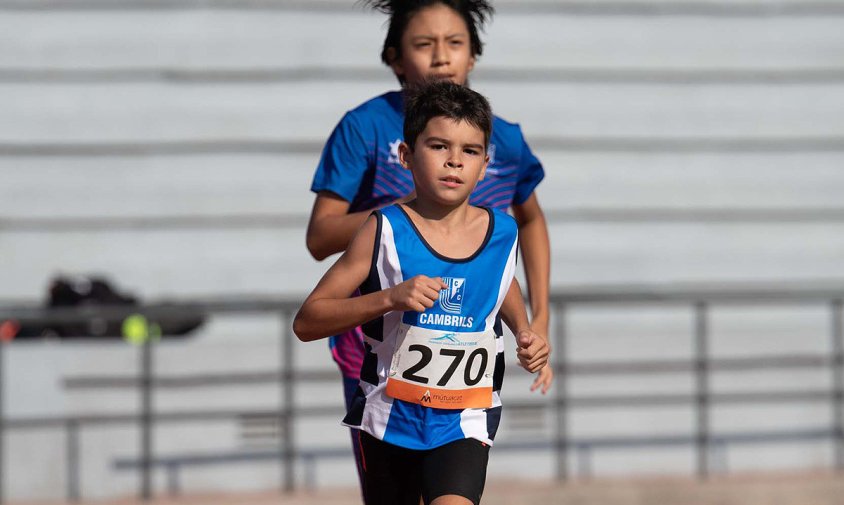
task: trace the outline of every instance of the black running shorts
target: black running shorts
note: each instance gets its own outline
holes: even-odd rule
[[[434,449],[420,451],[403,448],[379,440],[361,430],[361,447],[363,459],[366,505],[419,505],[420,495],[426,505],[439,496],[458,495],[466,498],[478,505],[484,488],[489,451],[489,445],[473,439],[462,439]]]

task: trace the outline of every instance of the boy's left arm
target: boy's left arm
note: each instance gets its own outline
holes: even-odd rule
[[[548,342],[549,310],[550,246],[547,224],[534,192],[526,201],[519,205],[513,205],[513,213],[519,227],[520,247],[524,264],[532,315],[530,328]],[[540,387],[543,394],[547,393],[551,386],[553,379],[553,369],[550,363],[542,369],[531,387],[531,392]]]
[[[535,373],[543,369],[548,362],[550,350],[545,339],[533,331],[528,323],[527,316],[518,281],[514,277],[500,310],[501,317],[516,337],[517,345],[517,356],[521,366],[531,373]]]

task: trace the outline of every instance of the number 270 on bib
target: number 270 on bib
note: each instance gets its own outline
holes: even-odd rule
[[[448,332],[426,329],[402,324],[392,362],[385,392],[391,397],[429,407],[448,409],[489,408],[492,402],[493,375],[497,350],[494,332]]]

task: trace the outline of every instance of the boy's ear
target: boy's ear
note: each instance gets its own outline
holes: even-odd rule
[[[490,160],[490,156],[486,153],[483,165],[478,178],[478,181],[484,180],[485,174]]]
[[[468,68],[467,73],[468,75],[473,69],[475,64],[476,58],[474,55],[472,55],[469,60]]]
[[[401,59],[400,57],[399,59],[397,50],[393,47],[389,47],[386,51],[387,61],[390,61],[390,66],[396,76],[404,76],[404,70]]]
[[[408,144],[402,141],[398,148],[398,155],[401,166],[406,169],[411,170],[410,161],[410,155],[412,154],[412,150]]]

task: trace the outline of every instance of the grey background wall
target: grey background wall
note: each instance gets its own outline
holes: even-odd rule
[[[305,294],[328,265],[312,261],[304,247],[304,225],[314,196],[307,191],[322,143],[345,110],[398,84],[378,60],[385,18],[347,2],[102,1],[0,2],[0,300],[39,300],[51,274],[101,272],[147,299],[234,294]],[[484,35],[487,45],[470,84],[489,97],[498,114],[520,124],[547,171],[537,193],[550,221],[553,288],[611,284],[828,282],[844,278],[844,9],[838,2],[768,1],[519,2],[497,1],[498,13]],[[67,390],[63,379],[86,373],[132,372],[136,350],[117,344],[39,342],[11,345],[8,361],[8,416],[133,409],[136,397]],[[687,353],[688,315],[685,311],[584,311],[573,317],[573,357],[619,359]],[[280,323],[272,319],[218,318],[190,343],[163,346],[161,371],[173,373],[269,368],[274,362]],[[827,317],[817,306],[772,311],[726,310],[716,314],[716,352],[732,355],[761,347],[783,353],[824,348]],[[20,463],[9,493],[28,498],[61,494],[65,470],[55,455],[62,435],[13,435],[7,449]],[[135,476],[113,472],[110,459],[137,449],[129,428],[85,434],[84,486],[90,494],[104,496],[133,490]],[[577,433],[670,429],[688,425],[691,413],[680,408],[650,413],[600,412],[572,420]],[[272,487],[277,471],[260,465],[189,473],[187,489]],[[263,406],[278,401],[274,388],[210,391],[159,398],[161,408],[185,405]],[[688,471],[689,457],[679,451],[609,458],[595,465],[599,474]],[[231,448],[241,443],[236,427],[224,425],[209,431],[164,431],[157,443],[167,450]],[[800,425],[828,414],[809,408],[723,415],[723,427],[756,426],[775,420]],[[764,459],[793,466],[822,464],[829,456],[825,448],[778,448],[774,458],[739,453],[734,460],[752,469]],[[584,382],[572,385],[580,391],[653,391],[688,386],[680,380]],[[809,372],[781,377],[725,377],[724,388],[740,384],[813,386],[828,379]],[[331,418],[304,435],[304,443],[344,444],[345,435]],[[297,348],[301,367],[331,368],[323,346]],[[339,389],[327,388],[301,396],[340,404]],[[337,478],[325,484],[353,482],[345,461],[336,465]],[[550,461],[538,455],[531,465],[539,476],[550,476]],[[526,467],[523,460],[494,463],[493,472]],[[521,396],[528,382],[513,371],[512,392]]]
[[[0,155],[3,277],[2,298],[40,297],[48,274],[57,270],[110,272],[146,295],[239,292],[304,292],[325,266],[312,262],[303,247],[303,223],[313,199],[307,190],[321,144],[344,111],[397,83],[378,61],[384,18],[347,2],[233,4],[164,3],[158,7],[132,3],[5,4],[0,19],[0,111]],[[555,286],[600,283],[744,280],[819,279],[841,272],[844,248],[841,237],[844,133],[841,12],[804,2],[703,4],[683,1],[646,3],[639,9],[615,3],[504,2],[486,34],[487,48],[471,84],[490,97],[499,114],[521,124],[548,172],[537,193],[551,220]],[[197,226],[170,224],[173,217],[194,219]]]

